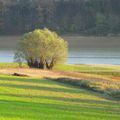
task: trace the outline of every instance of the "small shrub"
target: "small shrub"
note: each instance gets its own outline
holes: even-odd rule
[[[115,98],[120,99],[120,88],[119,90],[120,86],[119,84],[117,84],[113,83],[115,84],[111,83],[113,82],[109,83],[105,81],[103,82],[101,81],[97,82],[99,81],[94,81],[90,80],[92,81],[88,80],[78,80],[66,78],[58,78],[60,79],[55,79],[55,81],[56,81],[70,85],[72,85],[72,86],[85,89],[97,92],[108,95],[111,97]]]

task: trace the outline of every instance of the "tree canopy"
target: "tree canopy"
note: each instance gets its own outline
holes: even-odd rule
[[[66,42],[54,32],[49,31],[51,30],[45,29],[37,29],[32,32],[26,33],[22,38],[18,44],[18,47],[15,54],[15,60],[20,63],[21,62],[25,60],[26,60],[30,68],[31,67],[44,69],[46,65],[47,70],[48,69],[52,69],[53,68],[55,64],[60,63],[65,61],[67,57],[67,42]]]
[[[120,34],[120,0],[0,0],[0,33],[3,34],[19,34],[31,31],[32,30],[40,28],[45,28],[45,27],[63,34],[68,33],[76,33],[88,35],[99,35]]]

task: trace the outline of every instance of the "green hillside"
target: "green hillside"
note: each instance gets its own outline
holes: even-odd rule
[[[0,79],[0,120],[119,120],[120,118],[120,102],[118,101],[114,101],[106,99],[104,97],[97,93],[88,91],[87,90],[79,89],[72,87],[63,83],[58,83],[54,81],[48,79],[28,78],[17,77],[7,76],[2,76],[1,74]]]

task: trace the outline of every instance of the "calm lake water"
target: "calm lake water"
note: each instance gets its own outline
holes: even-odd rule
[[[120,64],[120,37],[91,37],[73,36],[62,36],[67,42],[68,40],[69,46],[69,56],[67,62],[67,63],[72,64]],[[19,36],[1,36],[0,39],[0,62],[13,62],[14,60],[14,51],[17,43],[20,38]]]

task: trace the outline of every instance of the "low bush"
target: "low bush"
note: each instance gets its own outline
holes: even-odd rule
[[[94,81],[90,80],[92,81],[88,80],[80,80],[65,78],[57,78],[59,79],[54,79],[55,81],[63,83],[70,85],[73,85],[71,86],[85,89],[100,93],[104,94],[105,95],[109,95],[110,97],[120,99],[120,85],[119,83],[115,83],[106,81],[102,82],[104,81]]]

